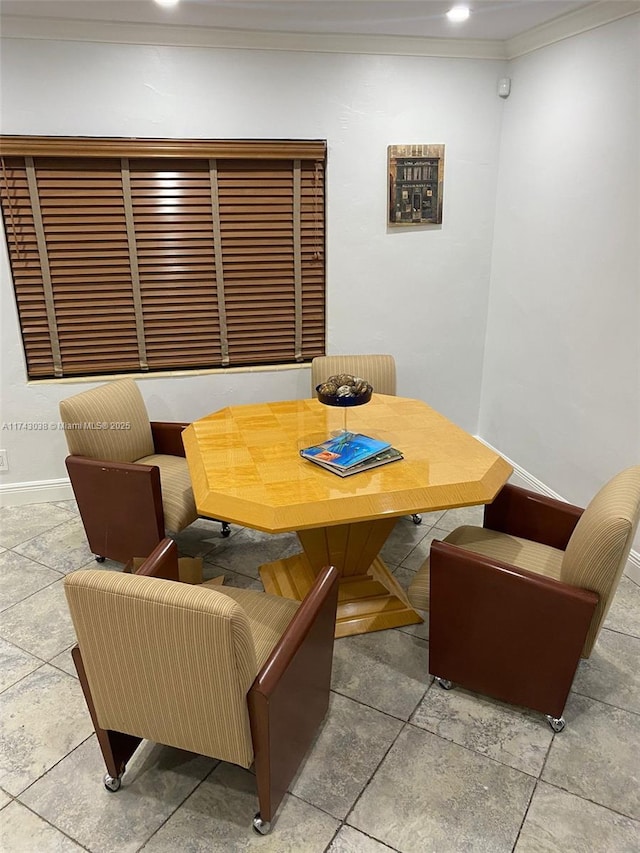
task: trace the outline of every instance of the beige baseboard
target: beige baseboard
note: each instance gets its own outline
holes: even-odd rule
[[[28,504],[70,500],[75,498],[68,478],[60,478],[54,480],[4,484],[0,484],[0,506],[19,506]]]

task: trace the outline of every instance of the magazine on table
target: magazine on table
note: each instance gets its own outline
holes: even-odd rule
[[[337,472],[346,472],[355,466],[359,466],[391,449],[390,443],[361,434],[356,433],[344,432],[319,444],[308,447],[300,451],[302,457],[328,468]],[[388,458],[377,459],[377,464],[395,460],[399,451],[395,450]]]
[[[310,461],[342,477],[346,477],[358,473],[372,469],[385,464],[403,459],[402,453],[395,448],[390,447],[359,463],[354,464],[347,468],[340,468],[335,466],[316,457],[309,456],[305,457]]]

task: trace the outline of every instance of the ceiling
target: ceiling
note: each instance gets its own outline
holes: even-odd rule
[[[26,18],[74,20],[153,25],[161,24],[185,27],[289,33],[398,36],[455,39],[506,40],[581,8],[593,4],[584,0],[466,0],[471,12],[470,18],[462,24],[451,24],[445,16],[447,10],[465,0],[315,0],[183,0],[174,8],[163,8],[151,0],[0,0],[0,15]]]

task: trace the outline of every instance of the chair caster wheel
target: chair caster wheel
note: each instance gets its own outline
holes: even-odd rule
[[[419,514],[411,514],[411,519],[415,525],[420,525],[422,522],[422,516]]]
[[[103,556],[95,556],[95,559],[97,563],[104,563],[106,558]]]
[[[270,822],[262,820],[259,811],[254,817],[252,823],[253,828],[256,833],[260,835],[265,835],[269,833],[271,828]]]
[[[229,537],[231,533],[231,529],[228,523],[223,523],[222,525],[221,534],[223,538],[225,538]]]
[[[443,690],[452,690],[453,684],[450,680],[442,678],[435,676],[435,680]]]
[[[566,725],[566,722],[563,716],[557,718],[550,715],[545,715],[546,719],[549,724],[551,728],[555,733],[559,733],[563,731]]]
[[[104,787],[110,792],[115,792],[119,790],[121,786],[121,776],[113,777],[108,773],[106,773],[103,779]]]

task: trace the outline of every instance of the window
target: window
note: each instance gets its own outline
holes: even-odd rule
[[[325,319],[325,255],[324,174],[327,144],[322,141],[281,141],[145,140],[2,136],[0,140],[0,198],[29,378],[38,378],[302,362],[324,353]]]

